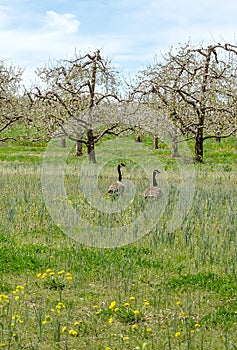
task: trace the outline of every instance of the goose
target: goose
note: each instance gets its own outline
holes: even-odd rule
[[[118,176],[119,174],[118,180],[117,182],[109,186],[108,191],[109,194],[118,194],[118,195],[122,193],[124,190],[124,184],[122,182],[122,176],[120,167],[125,166],[125,164],[123,163],[119,163],[118,166]]]
[[[156,174],[160,173],[160,171],[158,170],[154,170],[153,173],[153,187],[148,188],[144,191],[143,196],[146,198],[158,198],[160,197],[162,193],[160,188],[158,186],[156,179]]]

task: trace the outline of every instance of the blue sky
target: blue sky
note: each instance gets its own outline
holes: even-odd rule
[[[233,43],[237,43],[237,0],[200,0],[196,1],[180,0],[56,0],[0,0],[0,34],[1,54],[0,59],[21,67],[25,69],[24,77],[26,82],[33,81],[35,69],[54,59],[69,58],[73,56],[75,49],[83,53],[94,50],[99,48],[104,56],[108,56],[116,66],[121,69],[124,75],[131,76],[153,61],[154,57],[166,52],[172,46],[176,47],[180,43],[190,40],[194,45],[199,43],[210,44],[223,41]]]

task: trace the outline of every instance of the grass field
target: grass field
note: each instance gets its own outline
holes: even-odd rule
[[[41,181],[42,158],[46,145],[1,145],[0,150],[1,169],[0,226],[0,348],[42,350],[56,349],[127,350],[143,349],[174,350],[178,349],[207,350],[237,349],[237,237],[236,233],[237,213],[237,178],[236,139],[229,139],[218,144],[212,141],[207,144],[205,154],[206,164],[195,166],[195,190],[191,205],[185,218],[177,229],[170,232],[169,225],[179,193],[180,181],[177,160],[171,158],[169,152],[165,147],[149,153],[149,161],[162,167],[167,189],[165,207],[159,222],[145,235],[136,228],[139,239],[128,245],[102,249],[88,246],[68,237],[60,223],[54,222],[43,199]],[[66,198],[60,198],[77,211],[95,227],[112,225],[116,227],[129,224],[146,207],[140,194],[151,179],[144,179],[143,169],[137,168],[134,160],[129,162],[129,153],[125,160],[128,165],[122,174],[135,184],[137,192],[126,208],[117,214],[100,215],[80,193],[79,179],[80,167],[86,158],[76,159],[70,155],[65,178]],[[109,183],[116,178],[116,159],[122,160],[122,153],[118,152],[109,164],[109,156],[102,153],[98,163],[104,155],[107,162],[106,172],[100,175],[98,184],[101,192],[105,193]],[[144,141],[148,148],[152,141],[148,139]],[[134,149],[129,149],[133,155],[137,146],[134,141]],[[111,202],[105,195],[105,201]]]

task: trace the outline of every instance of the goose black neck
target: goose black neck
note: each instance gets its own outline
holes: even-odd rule
[[[154,170],[153,175],[153,186],[157,186],[158,185],[156,179],[156,173]]]
[[[119,163],[118,167],[119,181],[121,181],[122,180],[122,176],[120,168],[121,166]]]

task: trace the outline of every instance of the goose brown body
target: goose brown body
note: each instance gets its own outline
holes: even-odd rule
[[[154,170],[153,173],[153,186],[148,188],[144,191],[143,196],[146,198],[158,198],[160,197],[162,193],[160,188],[158,186],[156,179],[156,174],[160,173],[160,171],[158,170]]]
[[[118,166],[118,172],[119,176],[118,181],[113,184],[109,186],[108,191],[109,194],[118,194],[118,195],[122,193],[124,190],[124,183],[123,185],[122,180],[121,167],[126,165],[123,163],[119,163]]]

